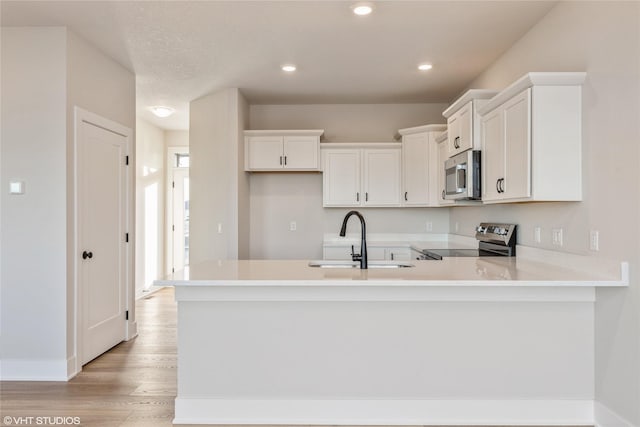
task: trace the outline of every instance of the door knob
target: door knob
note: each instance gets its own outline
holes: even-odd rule
[[[87,259],[87,258],[91,259],[93,256],[92,252],[83,251],[82,256],[83,259]]]

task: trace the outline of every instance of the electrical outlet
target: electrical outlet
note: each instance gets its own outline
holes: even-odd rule
[[[295,221],[291,221],[290,224],[290,228],[289,226],[290,231],[296,231],[297,229],[297,223]]]
[[[431,232],[433,230],[433,226],[432,222],[426,222],[426,230],[427,232]]]
[[[591,230],[589,234],[589,242],[590,250],[595,251],[599,251],[599,232],[596,230]]]
[[[563,230],[564,229],[561,228],[557,229],[552,229],[552,241],[553,245],[562,246],[563,246]]]
[[[534,230],[534,239],[535,243],[541,243],[541,227],[535,227]]]

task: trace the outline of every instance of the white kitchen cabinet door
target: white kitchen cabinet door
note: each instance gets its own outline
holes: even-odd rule
[[[503,110],[500,107],[482,118],[482,141],[483,141],[481,158],[482,188],[482,200],[487,201],[502,200],[502,194],[500,186],[505,176],[505,150],[504,137]]]
[[[449,199],[445,199],[445,177],[444,164],[449,156],[449,152],[448,139],[438,142],[438,151],[437,172],[438,176],[437,181],[438,185],[437,192],[438,202],[438,206],[447,206],[455,204],[455,200]]]
[[[483,201],[487,202],[514,199],[525,199],[531,197],[531,138],[530,105],[531,93],[529,89],[514,97],[482,118],[482,130],[483,150],[482,154],[483,194]]]
[[[307,170],[319,170],[319,141],[317,136],[285,136],[283,141],[284,151],[283,149],[284,158],[283,165],[285,169]]]
[[[364,191],[365,193],[364,206],[400,206],[401,152],[399,149],[365,149],[363,154],[364,172]]]
[[[473,147],[473,137],[472,133],[473,125],[472,117],[473,105],[473,101],[469,101],[469,102],[448,119],[449,157],[456,155]]]
[[[505,160],[504,164],[505,172],[504,180],[501,186],[502,199],[514,199],[529,198],[531,194],[531,132],[530,109],[531,89],[528,89],[504,104],[503,116],[504,124],[504,152]]]
[[[323,205],[328,207],[333,206],[360,206],[363,199],[361,192],[361,149],[328,149],[323,151]]]
[[[246,138],[247,144],[246,148],[248,157],[248,162],[246,166],[247,170],[282,170],[284,161],[283,146],[283,136],[250,136]]]
[[[429,133],[425,132],[403,136],[402,147],[403,185],[402,203],[406,206],[429,206],[429,176],[430,172],[429,167],[430,162],[429,149]]]

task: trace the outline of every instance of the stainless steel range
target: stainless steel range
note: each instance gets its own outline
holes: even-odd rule
[[[513,224],[485,223],[481,223],[476,229],[476,238],[479,242],[478,249],[457,249],[453,248],[445,249],[422,249],[419,259],[434,260],[442,260],[443,257],[471,257],[494,256],[515,256],[516,252],[516,231],[517,225]]]

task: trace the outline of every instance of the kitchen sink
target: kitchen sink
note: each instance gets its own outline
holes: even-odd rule
[[[317,260],[315,261],[310,261],[308,265],[311,267],[322,268],[360,268],[360,261],[332,260]],[[414,267],[414,265],[408,262],[388,261],[368,261],[368,269],[378,269],[387,268],[391,269],[396,268],[405,268]]]

